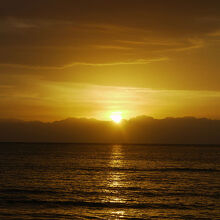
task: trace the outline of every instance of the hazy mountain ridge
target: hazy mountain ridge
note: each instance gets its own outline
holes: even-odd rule
[[[155,119],[151,117],[143,116],[139,116],[128,120],[123,120],[119,125],[109,121],[102,121],[94,119],[78,118],[70,118],[63,120],[51,122],[30,121],[30,122],[12,119],[0,119],[0,141],[3,142],[62,142],[99,143],[141,143],[164,144],[220,144],[220,120],[215,120],[204,118],[185,117],[181,118],[175,118]]]

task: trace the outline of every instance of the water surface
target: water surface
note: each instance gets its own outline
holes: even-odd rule
[[[220,219],[220,200],[220,148],[212,146],[188,146],[110,145],[50,144],[0,144],[0,219]]]

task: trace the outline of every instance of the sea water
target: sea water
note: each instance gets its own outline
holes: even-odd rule
[[[184,146],[122,145],[48,144],[27,144],[1,143],[0,148],[0,219],[102,219],[220,219],[220,148],[216,146]]]

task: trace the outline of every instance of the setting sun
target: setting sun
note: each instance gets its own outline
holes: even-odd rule
[[[120,123],[122,119],[122,117],[121,112],[113,112],[110,117],[115,123]]]

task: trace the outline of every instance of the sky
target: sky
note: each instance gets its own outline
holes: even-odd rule
[[[220,65],[219,61],[220,49],[220,0],[214,0],[91,0],[39,0],[35,1],[25,0],[2,0],[0,6],[0,118],[15,118],[25,120],[53,121],[71,117],[82,117],[109,120],[112,112],[121,112],[123,118],[127,119],[141,115],[147,115],[157,118],[190,116],[220,119]]]

